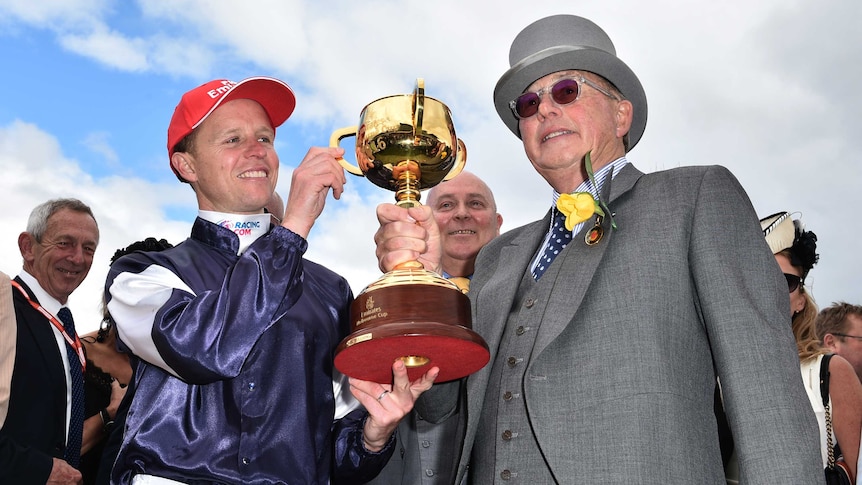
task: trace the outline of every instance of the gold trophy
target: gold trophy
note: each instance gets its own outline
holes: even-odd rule
[[[406,364],[410,379],[415,380],[433,366],[441,368],[436,383],[460,378],[480,370],[490,359],[487,343],[471,327],[469,300],[456,285],[434,272],[426,270],[419,261],[410,261],[385,274],[358,294],[350,309],[351,334],[338,345],[334,363],[338,370],[348,376],[381,383],[391,383],[391,364],[398,358]],[[358,125],[337,130],[331,135],[330,146],[337,147],[344,138],[356,136],[355,153],[358,167],[341,158],[339,162],[351,174],[364,177],[377,186],[395,192],[396,204],[402,207],[418,206],[422,191],[454,177],[463,170],[466,160],[466,147],[456,136],[448,107],[440,101],[424,96],[424,81],[420,78],[412,95],[393,95],[376,100],[363,108]]]

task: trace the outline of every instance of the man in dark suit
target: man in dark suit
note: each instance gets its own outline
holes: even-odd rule
[[[725,480],[713,407],[716,377],[720,377],[727,416],[737,446],[742,483],[823,483],[816,422],[803,387],[787,313],[788,289],[761,234],[757,215],[739,182],[722,166],[684,167],[645,175],[628,162],[627,153],[638,143],[646,127],[647,105],[644,89],[634,72],[618,58],[609,36],[594,22],[572,15],[555,15],[530,24],[516,38],[510,50],[510,66],[497,83],[493,102],[502,121],[523,143],[528,160],[550,186],[552,207],[543,218],[497,237],[479,252],[469,294],[474,328],[490,344],[491,363],[466,379],[466,427],[456,477],[478,483],[624,483],[723,484]],[[430,268],[440,267],[439,231],[427,209],[379,206],[378,254],[383,271],[406,260],[418,260]],[[458,404],[458,383],[437,385],[417,403],[417,410],[433,421],[432,411],[443,416]]]
[[[82,282],[90,269],[99,239],[99,230],[91,209],[78,199],[54,199],[37,206],[30,215],[26,231],[20,234],[18,241],[23,260],[23,270],[13,281],[13,301],[17,322],[16,356],[12,375],[8,414],[0,433],[0,483],[21,484],[77,484],[82,476],[77,469],[83,435],[83,387],[75,392],[75,379],[82,383],[84,361],[79,339],[65,316],[68,297]],[[75,413],[80,413],[80,420],[74,419]]]

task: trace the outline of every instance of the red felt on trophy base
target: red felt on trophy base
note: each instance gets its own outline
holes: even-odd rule
[[[360,294],[351,306],[351,320],[354,331],[336,348],[335,367],[346,376],[387,384],[392,382],[392,364],[397,359],[403,359],[408,365],[408,375],[411,381],[420,377],[433,366],[441,368],[436,383],[454,380],[472,374],[486,365],[490,358],[487,344],[471,327],[469,301],[463,293],[451,288],[425,284],[409,284],[378,288]]]
[[[416,356],[429,359],[426,364],[416,367],[408,367],[408,375],[411,381],[420,377],[433,366],[437,366],[441,369],[435,383],[446,382],[470,375],[486,365],[490,357],[489,351],[484,341],[474,339],[475,334],[464,332],[459,337],[428,334],[420,335],[404,335],[405,326],[401,323],[398,328],[390,329],[396,335],[386,336],[376,336],[370,340],[363,341],[346,348],[336,354],[335,365],[343,374],[365,380],[387,384],[392,382],[391,366],[395,360],[403,357]],[[424,331],[433,324],[412,324],[410,328],[416,331]],[[376,327],[375,334],[380,335],[387,332],[385,328]],[[460,328],[449,325],[446,331],[453,332],[453,328]]]

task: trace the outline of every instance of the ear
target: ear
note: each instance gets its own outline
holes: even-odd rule
[[[791,308],[794,314],[801,313],[805,308],[807,303],[807,299],[803,294],[802,298],[795,299],[791,299]]]
[[[33,251],[33,247],[36,243],[34,239],[29,232],[23,232],[19,234],[18,240],[18,244],[20,252],[25,262],[32,262],[35,258]]]
[[[616,118],[616,137],[621,138],[629,132],[632,123],[633,115],[633,106],[631,102],[627,100],[622,100],[617,103]]]
[[[836,350],[836,337],[830,333],[826,333],[823,338],[823,347],[830,350],[834,353]]]
[[[190,183],[198,181],[195,169],[195,160],[193,154],[186,152],[176,152],[171,155],[170,162],[175,171],[185,180]]]

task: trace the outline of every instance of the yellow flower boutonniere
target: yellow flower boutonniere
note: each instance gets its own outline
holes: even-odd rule
[[[556,208],[566,216],[565,225],[567,230],[572,231],[577,224],[587,220],[596,213],[604,217],[604,212],[598,203],[590,193],[584,192],[576,192],[572,194],[561,194],[556,203]]]
[[[606,211],[610,212],[607,207],[600,199],[598,200],[591,194],[587,192],[576,192],[572,194],[561,194],[557,201],[556,206],[566,217],[565,224],[567,230],[572,231],[576,225],[587,220],[595,214],[601,218],[605,217]],[[593,187],[598,188],[594,175],[591,162],[591,155],[589,151],[585,156],[585,168]],[[617,226],[611,214],[611,225],[615,230]],[[599,225],[602,219],[598,219],[596,224]]]

